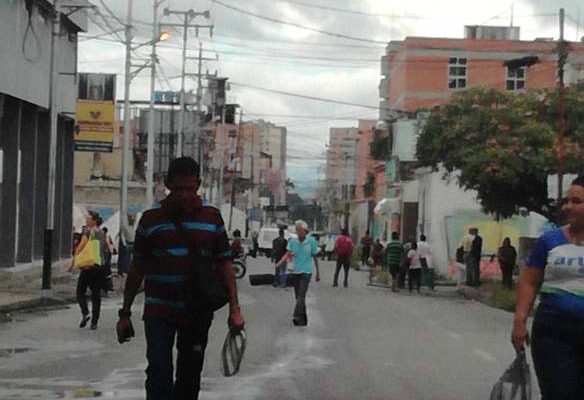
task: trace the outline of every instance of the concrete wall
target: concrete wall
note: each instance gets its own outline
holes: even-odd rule
[[[2,51],[2,62],[0,62],[0,93],[4,93],[44,108],[49,106],[49,82],[51,21],[49,14],[36,5],[31,20],[31,28],[28,23],[28,14],[24,5],[24,0],[2,0],[0,4],[0,47]],[[58,42],[59,85],[59,102],[58,109],[63,112],[75,113],[75,100],[77,96],[76,82],[77,62],[77,31],[83,28],[66,19],[66,23],[62,25],[63,34]],[[83,26],[83,15],[77,15],[78,23]],[[38,3],[46,5],[46,1]]]

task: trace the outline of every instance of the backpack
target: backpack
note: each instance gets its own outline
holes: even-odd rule
[[[336,253],[340,256],[349,256],[352,254],[353,246],[352,240],[348,237],[344,235],[340,235],[336,242]]]

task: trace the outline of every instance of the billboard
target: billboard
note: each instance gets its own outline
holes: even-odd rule
[[[79,73],[78,97],[76,111],[76,118],[75,151],[96,152],[113,152],[115,111],[116,74]]]
[[[100,152],[112,152],[113,148],[114,119],[115,117],[115,106],[113,102],[109,101],[77,100],[76,117],[77,122],[75,136],[75,151]]]

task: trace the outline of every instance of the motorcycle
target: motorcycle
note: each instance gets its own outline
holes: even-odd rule
[[[233,260],[232,266],[234,274],[236,279],[240,279],[244,277],[246,274],[247,269],[246,262],[247,254],[243,254]]]

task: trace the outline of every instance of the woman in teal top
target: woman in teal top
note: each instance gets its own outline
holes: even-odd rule
[[[532,354],[543,400],[567,400],[583,398],[584,394],[584,175],[572,182],[562,208],[567,218],[568,224],[563,227],[547,232],[540,237],[531,251],[527,264],[520,276],[512,338],[512,341],[517,350],[523,350],[525,344],[530,344],[526,323],[538,291],[540,295],[540,302],[535,315],[532,328]]]
[[[305,300],[312,274],[313,266],[313,259],[316,270],[316,281],[320,280],[318,268],[318,262],[317,258],[318,250],[318,245],[315,239],[311,236],[307,235],[308,231],[308,226],[306,222],[298,219],[295,223],[296,232],[299,238],[292,238],[288,241],[287,252],[276,265],[277,267],[293,258],[294,260],[294,269],[293,273],[295,274],[294,287],[296,302],[293,317],[293,321],[294,325],[301,326],[307,325],[306,305]]]

